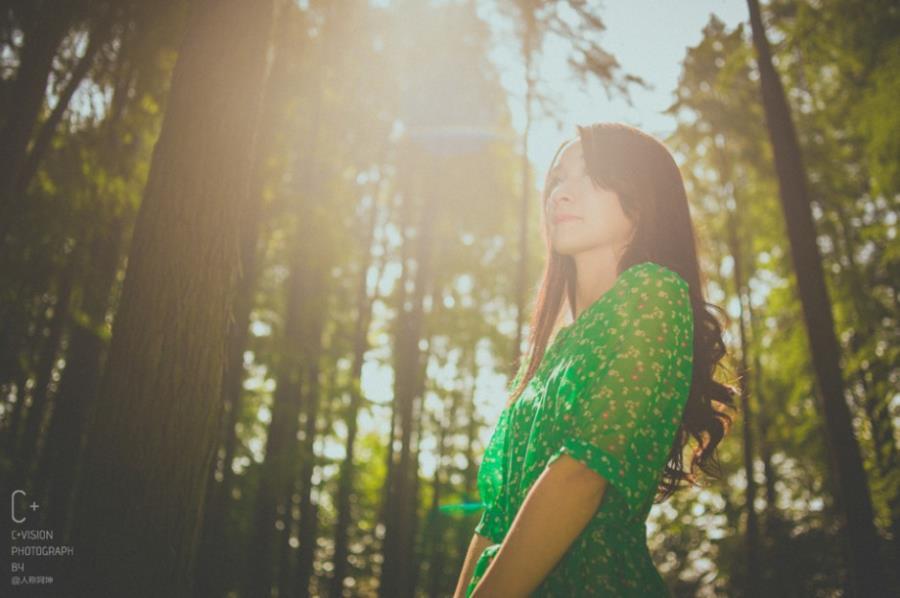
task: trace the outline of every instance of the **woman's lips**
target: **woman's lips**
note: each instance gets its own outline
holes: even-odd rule
[[[580,220],[580,218],[573,215],[567,214],[560,214],[555,217],[554,222],[558,224],[564,222]]]

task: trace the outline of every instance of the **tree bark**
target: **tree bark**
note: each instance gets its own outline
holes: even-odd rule
[[[219,437],[223,438],[223,454],[221,462],[210,468],[209,479],[209,490],[203,526],[202,542],[198,562],[198,594],[204,596],[221,596],[225,590],[221,566],[224,562],[226,542],[225,531],[225,517],[230,499],[234,477],[232,466],[237,443],[236,426],[241,408],[244,377],[243,355],[247,344],[249,324],[257,278],[256,242],[258,235],[258,218],[251,218],[242,234],[242,242],[244,259],[239,289],[235,300],[234,319],[228,330],[228,360],[223,372],[222,390],[224,406],[224,420]],[[216,471],[220,471],[221,479],[217,481]],[[254,187],[258,195],[261,191]]]
[[[397,331],[395,351],[395,372],[394,400],[397,407],[401,443],[399,456],[391,480],[390,506],[386,514],[385,538],[383,550],[384,558],[379,595],[383,597],[405,596],[410,584],[413,540],[413,520],[415,516],[412,476],[417,474],[413,461],[411,440],[414,425],[414,406],[422,355],[418,340],[422,337],[425,292],[431,275],[431,257],[433,242],[432,228],[439,210],[434,191],[430,191],[424,196],[416,238],[416,268],[411,311],[404,310],[397,319]]]
[[[762,21],[758,0],[748,0],[752,32],[760,78],[762,99],[773,152],[782,206],[787,226],[793,264],[796,277],[825,425],[825,437],[836,489],[835,499],[844,521],[844,552],[849,569],[848,594],[852,596],[886,596],[889,590],[873,518],[874,512],[858,443],[853,433],[851,415],[844,396],[844,384],[840,361],[840,350],[835,333],[830,301],[824,277],[807,187],[805,168],[789,108],[780,79],[772,64],[770,51]]]
[[[240,262],[240,227],[249,212],[258,208],[250,195],[249,181],[262,89],[268,68],[266,59],[276,1],[202,0],[192,5],[192,13],[177,61],[160,136],[155,147],[145,195],[137,219],[119,311],[114,326],[110,355],[90,422],[73,537],[77,547],[71,572],[78,595],[192,596],[195,553],[200,533],[208,476],[221,410],[221,383],[226,354],[226,337]]]
[[[209,493],[203,528],[197,575],[199,595],[216,597],[225,594],[225,578],[222,574],[226,556],[226,516],[234,482],[233,461],[238,442],[236,426],[241,412],[245,374],[244,353],[247,347],[251,313],[255,303],[260,258],[258,246],[262,221],[262,210],[255,210],[248,213],[240,232],[242,256],[233,320],[229,322],[227,337],[228,355],[222,378],[223,418],[219,433],[222,455],[221,461],[216,458],[209,472]],[[267,174],[266,162],[272,151],[280,122],[279,84],[283,81],[286,59],[284,42],[292,18],[289,12],[280,18],[273,44],[273,62],[263,95],[258,136],[250,179],[250,192],[261,207]]]

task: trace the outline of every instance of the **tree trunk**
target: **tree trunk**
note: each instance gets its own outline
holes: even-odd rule
[[[315,442],[317,435],[317,425],[321,394],[319,379],[322,331],[322,323],[324,319],[324,307],[325,289],[320,286],[308,296],[321,303],[318,309],[312,309],[308,330],[309,348],[308,357],[307,388],[306,392],[304,434],[300,447],[300,495],[299,550],[297,558],[296,585],[294,595],[303,598],[310,595],[310,586],[318,534],[318,510],[312,499],[312,480],[316,465]],[[327,264],[317,261],[322,270],[310,276],[318,281],[324,281],[327,270]]]
[[[464,453],[466,464],[463,481],[463,502],[473,501],[476,492],[478,467],[473,446],[477,441],[479,425],[477,414],[478,410],[475,401],[475,397],[477,389],[477,376],[478,370],[477,357],[474,347],[463,354],[469,360],[468,378],[471,384],[467,387],[465,406],[465,419],[467,423],[465,429],[466,443],[464,449]],[[471,536],[468,532],[461,534],[458,549],[458,554],[465,555],[474,532],[474,521],[471,525]],[[456,569],[461,569],[462,564],[460,560]],[[461,357],[460,363],[464,362]]]
[[[745,506],[747,516],[745,538],[747,557],[745,581],[747,596],[760,596],[759,582],[761,573],[758,518],[755,507],[755,501],[757,488],[754,472],[753,424],[755,420],[749,400],[750,388],[748,360],[749,345],[745,325],[746,312],[743,306],[751,300],[746,290],[743,268],[744,256],[738,231],[737,216],[730,209],[727,216],[728,222],[730,250],[734,260],[733,282],[737,298],[741,307],[738,320],[740,347],[739,379],[743,428],[743,458],[747,481]],[[738,200],[734,197],[736,205]]]
[[[446,557],[446,527],[444,519],[439,508],[443,495],[443,490],[446,483],[443,466],[448,450],[447,444],[448,428],[451,433],[454,429],[455,415],[459,408],[459,403],[463,392],[453,388],[449,408],[445,413],[445,422],[437,422],[438,434],[437,461],[432,481],[433,492],[430,513],[430,524],[427,529],[426,538],[429,542],[431,548],[429,556],[428,579],[428,595],[433,598],[437,598],[442,595],[443,584],[449,581],[445,579]]]
[[[858,443],[853,433],[851,415],[844,397],[844,384],[830,301],[822,269],[801,154],[789,108],[780,80],[772,64],[769,46],[763,26],[758,0],[748,0],[753,39],[759,71],[762,97],[779,186],[780,195],[790,241],[791,255],[800,296],[825,425],[825,437],[836,489],[836,503],[844,521],[844,552],[849,569],[848,592],[851,596],[886,596],[889,591],[874,523],[872,503]]]
[[[749,343],[745,324],[748,316],[746,307],[750,302],[750,296],[747,291],[743,267],[745,262],[741,232],[739,226],[742,203],[737,192],[737,186],[731,183],[734,177],[724,140],[716,144],[716,155],[721,178],[725,182],[726,199],[730,196],[735,208],[725,206],[726,214],[727,242],[730,253],[733,259],[733,284],[740,307],[738,322],[738,333],[740,346],[739,379],[743,428],[743,458],[747,481],[745,506],[747,516],[745,538],[747,557],[745,576],[745,584],[747,595],[756,596],[760,594],[761,558],[758,518],[755,507],[757,487],[754,475],[754,425],[755,419],[749,399],[751,388],[749,376]]]
[[[16,401],[12,408],[12,412],[8,418],[8,422],[4,431],[4,443],[6,447],[6,454],[11,455],[15,454],[15,450],[19,437],[19,432],[25,411],[26,391],[28,376],[26,369],[20,366],[17,372],[14,376],[14,383],[16,390]]]
[[[522,41],[522,54],[525,67],[525,124],[522,140],[521,172],[522,178],[519,230],[519,257],[516,282],[516,327],[514,344],[512,348],[512,371],[518,370],[523,338],[522,329],[524,325],[528,286],[528,274],[529,216],[532,209],[530,195],[531,176],[528,152],[532,115],[532,99],[534,91],[534,78],[532,72],[533,47],[535,35],[535,18],[532,7],[522,8],[525,22],[524,37]]]
[[[10,228],[16,200],[14,189],[17,177],[25,162],[29,142],[39,115],[44,105],[45,94],[54,56],[69,28],[74,2],[66,1],[54,10],[39,10],[33,28],[25,32],[25,37],[15,78],[10,85],[8,109],[5,120],[0,128],[0,245],[2,245]]]
[[[347,435],[344,460],[340,467],[336,502],[337,520],[335,524],[334,539],[333,571],[329,594],[330,598],[342,598],[344,580],[347,574],[348,540],[348,532],[352,521],[351,496],[354,491],[354,460],[355,446],[358,429],[358,417],[362,401],[361,374],[364,363],[365,354],[369,347],[368,334],[374,303],[378,296],[378,289],[386,259],[380,265],[373,296],[369,297],[367,287],[369,269],[378,218],[378,198],[383,178],[379,182],[372,196],[372,203],[365,238],[361,246],[364,259],[360,266],[357,293],[357,315],[353,338],[353,357],[350,375],[350,396],[346,417]]]
[[[881,480],[889,480],[900,458],[895,441],[895,429],[888,407],[888,400],[878,395],[878,390],[868,383],[867,377],[873,380],[888,380],[890,376],[889,367],[884,367],[884,361],[873,359],[862,360],[855,374],[851,374],[862,390],[857,396],[871,427],[872,448],[878,474]],[[834,208],[838,216],[836,220],[843,246],[843,251],[847,264],[843,270],[847,276],[847,291],[854,309],[856,321],[850,342],[850,349],[854,354],[863,349],[862,345],[872,339],[875,333],[872,323],[879,320],[880,309],[874,307],[871,298],[865,291],[866,287],[857,262],[854,230],[848,225],[849,219],[840,203],[836,202]],[[895,567],[900,564],[900,492],[893,492],[889,501]]]
[[[406,568],[409,572],[403,594],[410,597],[415,596],[422,562],[421,555],[425,553],[426,539],[419,536],[420,519],[419,512],[421,484],[420,467],[420,449],[422,438],[425,432],[424,426],[425,414],[426,377],[427,365],[430,359],[432,340],[423,326],[423,337],[428,337],[426,350],[420,352],[419,365],[415,370],[416,374],[414,393],[414,419],[415,423],[413,446],[413,453],[414,457],[410,474],[410,511],[408,515],[410,526],[409,536],[410,540],[407,549],[408,558]],[[432,306],[437,306],[435,298],[436,292],[432,289],[430,301]]]
[[[418,344],[422,336],[425,290],[429,283],[433,237],[432,228],[438,211],[434,193],[430,192],[425,195],[417,229],[416,246],[416,267],[411,312],[402,313],[397,319],[397,336],[395,352],[395,374],[394,399],[398,413],[401,444],[399,458],[392,476],[392,494],[386,518],[383,567],[379,595],[383,597],[405,596],[410,583],[410,564],[413,558],[413,520],[415,516],[412,476],[417,474],[413,460],[411,440],[414,425],[414,404],[419,382],[422,354]]]
[[[88,241],[90,254],[87,281],[82,287],[82,320],[71,322],[72,336],[66,355],[66,367],[54,405],[47,446],[38,479],[43,486],[41,495],[48,494],[50,522],[64,537],[68,536],[70,513],[77,484],[77,469],[80,463],[86,415],[98,392],[102,359],[107,343],[100,334],[110,307],[111,294],[120,262],[126,227],[132,216],[130,212],[113,218],[98,229],[96,236]],[[121,133],[118,126],[124,113],[132,83],[129,75],[123,83],[116,85],[107,118],[103,124],[107,143],[115,145]],[[105,21],[96,27],[92,35],[90,45],[76,70],[87,70],[86,66],[109,33],[111,22]],[[109,165],[110,170],[122,173],[125,164],[118,153]],[[29,155],[30,159],[38,149],[42,136],[50,124],[48,118]],[[80,80],[85,74],[76,72],[71,78]],[[119,62],[123,59],[120,49]]]
[[[259,265],[258,244],[262,220],[261,209],[249,212],[241,228],[242,261],[234,310],[234,320],[230,321],[227,335],[228,355],[222,379],[223,420],[220,431],[222,457],[220,462],[217,457],[209,472],[209,493],[203,528],[197,575],[199,596],[220,597],[226,592],[224,571],[226,555],[226,516],[234,482],[233,462],[238,440],[236,426],[240,416],[245,375],[244,354],[248,342],[250,319],[257,285]],[[273,62],[263,95],[255,159],[250,173],[250,193],[261,206],[267,176],[266,163],[273,149],[273,145],[279,125],[280,105],[277,92],[283,76],[285,65],[285,39],[290,23],[290,13],[280,18],[273,44]]]
[[[387,528],[389,521],[389,514],[393,507],[394,493],[396,452],[394,446],[397,440],[398,407],[395,401],[391,401],[391,410],[387,445],[385,455],[385,479],[382,490],[381,502],[379,506],[375,535],[378,536],[378,529],[381,528],[381,551],[383,555],[386,551],[388,539]],[[397,284],[404,284],[405,279],[402,273]],[[384,566],[382,559],[381,573],[383,576]]]
[[[783,561],[777,553],[782,546],[779,539],[781,517],[778,511],[776,487],[777,476],[772,461],[772,450],[766,432],[769,428],[768,408],[762,392],[763,388],[762,383],[763,378],[760,354],[762,343],[760,327],[749,298],[745,305],[754,346],[753,357],[753,385],[755,389],[757,410],[756,425],[757,436],[759,440],[759,450],[764,472],[766,505],[764,522],[765,526],[765,544],[769,550],[762,553],[765,558],[761,563],[769,573],[763,578],[773,585],[763,587],[764,595],[774,595],[779,596],[785,594],[782,568],[777,565]]]
[[[395,399],[391,403],[391,411],[385,460],[385,468],[386,472],[382,498],[379,510],[377,526],[383,527],[382,545],[381,549],[382,555],[387,552],[389,538],[387,534],[387,528],[389,521],[389,515],[393,507],[395,475],[395,451],[394,446],[397,439],[397,430],[399,410],[399,403]],[[409,208],[405,196],[403,202],[399,207],[399,230],[403,240],[400,249],[400,259],[401,271],[395,287],[397,296],[395,302],[398,307],[398,312],[403,312],[405,317],[405,307],[408,296],[407,283],[410,277],[409,256],[409,239],[407,235],[408,216]],[[395,348],[394,354],[395,362],[395,369],[399,364]],[[400,318],[394,321],[394,326],[400,327]],[[384,565],[382,561],[382,576],[384,573]],[[395,331],[395,338],[400,334]]]
[[[109,38],[112,30],[112,21],[111,16],[99,19],[91,30],[89,42],[84,54],[74,68],[53,109],[47,118],[41,125],[19,171],[15,176],[14,187],[14,194],[20,196],[24,194],[35,174],[42,158],[46,152],[75,92],[88,72],[98,51]]]
[[[248,596],[269,596],[273,578],[273,564],[275,541],[275,520],[278,506],[289,493],[294,463],[294,455],[301,402],[301,376],[304,356],[299,346],[302,339],[306,338],[302,320],[303,300],[311,291],[305,287],[304,274],[298,249],[294,247],[287,282],[286,312],[282,343],[282,360],[277,378],[266,445],[265,460],[262,466],[254,509],[253,538],[249,545],[244,593]]]
[[[312,254],[304,243],[306,229],[301,222],[294,235],[288,279],[288,295],[286,300],[285,333],[282,370],[277,383],[275,402],[285,413],[279,417],[287,419],[288,431],[278,431],[275,426],[276,413],[274,408],[263,473],[257,498],[255,534],[256,540],[250,547],[249,569],[245,572],[248,596],[267,596],[272,582],[271,563],[273,559],[273,526],[278,499],[288,495],[288,488],[292,487],[294,467],[296,463],[296,439],[301,408],[301,382],[305,361],[310,355],[304,354],[301,339],[307,339],[308,327],[303,315],[314,313],[304,302],[320,291],[315,282],[307,279],[308,273],[304,266],[304,260],[310,260]],[[322,124],[322,85],[314,96],[308,147],[303,157],[303,174],[297,179],[307,186],[303,193],[309,196],[315,194],[314,163]],[[270,435],[276,434],[285,436],[282,441]],[[270,455],[277,463],[270,464]],[[311,319],[321,316],[316,313]]]
[[[204,596],[220,596],[225,593],[223,570],[226,544],[225,529],[225,517],[231,494],[234,476],[232,467],[237,441],[236,426],[240,412],[244,378],[244,351],[247,344],[249,324],[257,278],[257,268],[256,243],[258,235],[258,218],[250,217],[242,234],[242,252],[245,257],[234,310],[235,318],[228,331],[228,358],[223,373],[222,389],[224,406],[224,422],[220,429],[219,437],[223,438],[223,453],[221,462],[210,468],[208,501],[203,526],[202,541],[198,562],[198,594]],[[260,188],[253,186],[257,195],[261,196]],[[220,479],[215,475],[218,471]]]
[[[71,338],[66,358],[66,365],[57,395],[48,434],[46,447],[42,455],[38,482],[46,485],[40,495],[48,497],[49,525],[65,538],[68,534],[71,507],[77,469],[81,455],[86,414],[98,391],[102,357],[107,343],[101,333],[110,304],[110,299],[115,277],[119,267],[124,230],[123,218],[119,218],[94,239],[91,246],[90,269],[82,289],[81,319],[71,322]]]
[[[64,331],[68,318],[73,276],[70,271],[63,271],[61,275],[52,317],[49,324],[48,334],[41,351],[41,355],[37,363],[36,381],[32,394],[32,400],[26,416],[24,434],[17,453],[16,466],[16,487],[30,483],[31,467],[36,459],[44,422],[47,417],[50,384],[59,353]]]
[[[12,333],[9,342],[5,344],[6,354],[10,360],[7,376],[16,385],[16,401],[9,416],[5,421],[3,444],[8,455],[15,455],[20,441],[21,431],[24,421],[29,394],[27,384],[32,375],[35,363],[39,361],[40,351],[42,347],[43,331],[46,324],[45,315],[49,304],[41,297],[30,302],[30,306],[25,307],[6,330]],[[12,482],[11,471],[8,480],[4,480],[9,486]]]
[[[29,338],[28,328],[33,319],[30,315],[28,307],[5,305],[6,309],[0,308],[0,385],[7,386],[15,381],[19,372],[22,368],[20,360]],[[20,281],[16,290],[9,294],[20,298],[26,296],[23,290],[25,286],[24,282]],[[9,427],[8,418],[6,415],[3,421],[5,429]],[[6,400],[5,394],[2,400]]]
[[[240,229],[249,212],[259,209],[248,191],[262,87],[268,70],[266,58],[276,2],[206,1],[195,2],[174,73],[160,136],[155,148],[145,193],[136,224],[122,296],[98,400],[90,419],[73,539],[77,547],[71,572],[79,595],[192,596],[194,561],[202,522],[208,476],[221,414],[221,385],[226,353],[226,337],[241,260]]]

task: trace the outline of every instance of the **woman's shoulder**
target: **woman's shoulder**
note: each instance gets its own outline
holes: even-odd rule
[[[688,316],[691,310],[690,287],[684,278],[673,269],[653,261],[643,261],[629,267],[622,272],[610,292],[611,296],[607,306],[607,311],[612,320],[601,318],[604,325],[615,326],[624,322],[630,325],[645,322],[649,319],[673,320]]]
[[[689,285],[680,275],[670,268],[652,261],[643,261],[628,267],[620,273],[613,285],[600,299],[586,309],[573,324],[563,328],[560,333],[565,346],[574,349],[588,348],[592,349],[610,339],[609,331],[616,330],[623,321],[634,323],[650,317],[676,318],[687,315],[690,310]]]
[[[645,261],[631,267],[621,274],[622,282],[612,306],[612,310],[622,324],[632,327],[639,326],[657,326],[661,322],[677,324],[692,319],[692,304],[689,284],[681,275],[668,267],[652,261]]]
[[[685,279],[673,269],[653,261],[643,261],[628,267],[620,275],[623,288],[635,293],[642,287],[652,286],[675,290],[687,291],[689,286]]]

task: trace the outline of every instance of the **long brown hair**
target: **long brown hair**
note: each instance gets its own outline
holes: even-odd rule
[[[715,449],[734,421],[727,411],[736,412],[736,387],[715,380],[716,369],[726,365],[720,362],[727,352],[722,336],[723,325],[709,307],[728,321],[727,313],[720,307],[705,301],[696,240],[683,181],[676,163],[666,147],[654,137],[623,123],[597,123],[587,126],[576,126],[587,172],[596,186],[617,193],[624,214],[635,223],[635,233],[617,265],[617,275],[633,265],[646,261],[656,262],[679,274],[689,284],[694,322],[693,371],[690,392],[660,483],[658,501],[666,498],[679,489],[683,479],[696,486],[696,468],[717,479],[721,473]],[[546,212],[549,190],[545,178],[541,206],[541,229],[546,251],[545,268],[530,319],[528,350],[520,358],[528,362],[507,402],[507,407],[518,399],[537,369],[561,314],[564,300],[572,313],[575,305],[576,271],[573,257],[556,253],[552,246]],[[682,453],[691,435],[697,441],[688,473],[682,470]],[[552,168],[568,140],[558,147],[548,170]]]

